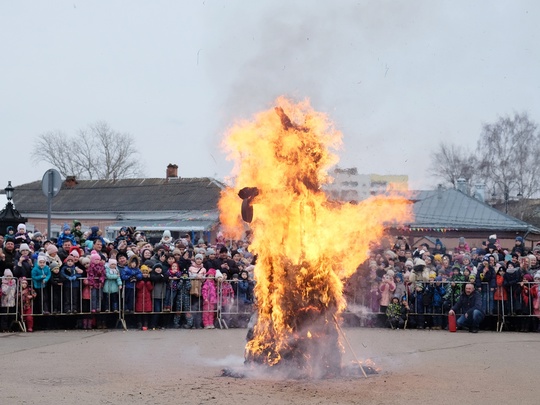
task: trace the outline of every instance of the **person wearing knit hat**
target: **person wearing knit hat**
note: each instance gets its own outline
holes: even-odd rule
[[[152,312],[152,291],[153,287],[152,283],[150,279],[150,269],[147,265],[143,264],[140,268],[142,275],[142,279],[136,282],[135,312],[142,313],[139,317],[138,322],[138,327],[146,331],[148,327],[149,317],[145,312]]]
[[[130,313],[134,311],[135,307],[135,292],[137,282],[142,279],[142,275],[141,271],[139,267],[140,263],[139,257],[135,254],[134,254],[128,258],[128,265],[121,269],[120,268],[120,273],[121,277],[124,282],[124,309],[126,313]]]
[[[73,250],[66,259],[60,270],[63,280],[63,295],[64,299],[63,308],[64,313],[69,314],[77,314],[80,310],[79,306],[80,296],[80,279],[84,274],[83,268],[87,268],[90,263],[90,259],[86,257],[79,258],[77,250]],[[77,264],[78,262],[81,263],[82,269]],[[82,324],[86,326],[86,321]],[[85,266],[84,261],[88,262]]]
[[[62,312],[62,288],[64,280],[60,271],[60,265],[56,262],[50,263],[51,277],[49,282],[51,291],[52,299],[52,314],[58,314]]]
[[[13,263],[13,273],[16,278],[25,277],[30,278],[32,269],[34,265],[32,253],[29,246],[23,243],[20,247],[19,254],[15,256]],[[36,256],[37,259],[37,253]]]
[[[523,237],[519,236],[518,235],[515,239],[515,244],[512,249],[510,253],[512,254],[516,253],[520,255],[521,257],[525,256],[525,250],[524,241]]]
[[[47,264],[47,260],[51,258],[41,254],[39,254],[31,273],[33,287],[38,295],[35,301],[36,306],[35,313],[46,315],[50,315],[49,306],[49,289],[45,287],[51,277],[50,267]]]
[[[434,314],[431,318],[432,329],[437,330],[441,330],[443,325],[443,304],[446,293],[446,289],[442,282],[442,277],[440,276],[431,277],[435,275],[430,273],[430,283],[424,290],[423,298],[424,302],[425,312]]]
[[[390,269],[383,275],[381,284],[380,284],[379,288],[381,296],[380,297],[380,304],[379,302],[380,307],[379,311],[384,314],[389,304],[395,290],[396,286],[393,278],[394,274],[394,271]],[[241,278],[242,276],[244,271],[241,271]]]
[[[52,243],[48,245],[46,249],[47,254],[57,253],[58,252],[58,248],[53,244]]]
[[[87,270],[87,276],[88,284],[91,289],[91,313],[101,312],[102,289],[105,281],[106,273],[105,268],[100,255],[96,250],[92,250],[90,257],[91,262]]]
[[[56,244],[58,247],[62,247],[66,241],[67,241],[71,242],[70,247],[73,246],[77,245],[77,242],[74,236],[74,235],[71,234],[71,230],[70,226],[66,223],[65,222],[62,228],[62,232],[59,235]]]
[[[15,321],[15,312],[17,287],[17,283],[13,276],[12,272],[9,268],[4,270],[4,276],[1,282],[1,293],[2,291],[1,300],[2,314],[0,317],[0,329],[4,332],[10,331],[11,324]]]
[[[178,248],[175,248],[172,252],[173,256],[177,257],[178,258],[182,256],[182,250]]]
[[[17,228],[17,232],[13,235],[13,239],[16,247],[17,249],[21,243],[31,244],[31,240],[26,230],[26,226],[23,223],[19,224]]]
[[[118,263],[116,259],[110,258],[107,262],[105,266],[106,278],[103,289],[104,297],[104,311],[108,313],[111,309],[114,313],[118,313],[119,309],[119,294],[121,290],[122,286],[122,281],[119,269],[118,268]]]
[[[96,250],[92,250],[90,255],[91,263],[95,263],[100,261],[101,260],[101,256],[99,254]]]
[[[203,283],[201,291],[201,295],[203,300],[203,306],[202,321],[204,329],[215,329],[214,323],[217,306],[217,302],[218,290],[216,279],[215,280],[216,270],[211,267],[206,274],[206,279]]]

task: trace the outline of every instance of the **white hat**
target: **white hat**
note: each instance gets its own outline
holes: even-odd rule
[[[28,244],[26,243],[21,243],[19,249],[20,251],[24,250],[28,250],[29,251],[30,249]]]

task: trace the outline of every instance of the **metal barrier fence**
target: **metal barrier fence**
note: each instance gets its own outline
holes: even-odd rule
[[[173,278],[165,282],[158,282],[145,278],[134,283],[131,288],[124,283],[114,288],[106,284],[101,288],[92,288],[87,278],[81,278],[76,282],[50,283],[44,287],[33,289],[31,280],[24,281],[11,277],[2,277],[2,295],[0,299],[0,329],[11,330],[14,325],[23,331],[33,331],[35,319],[60,320],[72,320],[71,326],[83,329],[91,329],[95,327],[121,327],[125,329],[135,326],[139,328],[213,328],[246,327],[253,310],[253,283],[242,280]],[[482,296],[483,307],[486,317],[496,321],[496,330],[536,330],[540,324],[540,282],[491,287],[487,282],[476,287]],[[433,282],[414,283],[402,290],[409,309],[405,325],[435,328],[445,328],[448,310],[455,304],[467,282]],[[362,321],[359,326],[373,326],[372,320],[378,318],[380,326],[387,325],[385,308],[381,307],[377,295],[360,289],[347,296],[350,312],[355,312]],[[55,329],[55,323],[48,322],[47,328]]]

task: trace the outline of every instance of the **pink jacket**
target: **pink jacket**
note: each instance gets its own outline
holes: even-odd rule
[[[210,304],[217,304],[217,291],[216,284],[214,280],[215,279],[208,279],[204,281],[202,288],[202,293],[201,291],[202,296],[205,301],[207,300]]]
[[[388,282],[381,282],[379,289],[381,292],[380,306],[388,306],[390,302],[392,297],[392,293],[394,292],[396,288],[395,284],[393,280],[388,280]]]

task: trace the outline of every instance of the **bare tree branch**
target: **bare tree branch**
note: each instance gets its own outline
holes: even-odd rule
[[[105,122],[100,121],[90,125],[86,128],[79,130],[74,138],[70,139],[67,135],[59,131],[48,132],[40,135],[32,153],[33,157],[39,161],[45,161],[56,167],[64,177],[74,175],[79,178],[94,179],[108,179],[113,180],[125,178],[142,176],[141,164],[138,160],[133,137],[129,134],[115,131]]]
[[[529,198],[540,191],[540,184],[535,175],[540,168],[540,162],[538,158],[540,151],[540,135],[537,130],[537,125],[529,119],[527,113],[516,114],[512,117],[508,116],[499,118],[497,122],[490,124],[485,124],[480,138],[478,142],[478,149],[481,154],[479,169],[494,194],[501,196],[506,201],[513,195],[521,194],[524,198]]]
[[[82,172],[82,169],[73,158],[75,155],[73,146],[66,134],[58,130],[43,133],[38,137],[37,141],[32,150],[32,156],[35,160],[47,162],[58,169],[62,176],[73,175],[80,176]]]
[[[458,146],[441,142],[436,152],[431,157],[431,164],[429,173],[433,176],[443,180],[443,184],[451,185],[455,189],[457,186],[457,180],[461,178],[465,179],[471,186],[475,179],[476,161],[474,154],[465,150],[462,146]]]

